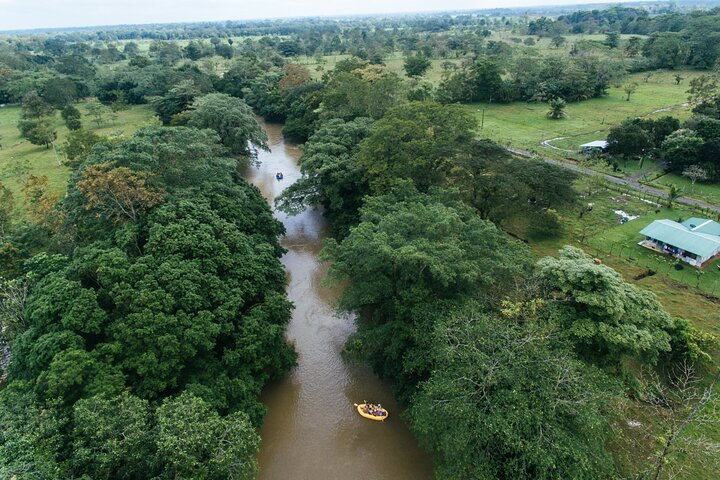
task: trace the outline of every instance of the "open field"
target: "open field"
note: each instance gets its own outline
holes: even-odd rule
[[[667,290],[667,282],[673,282],[675,290],[687,295],[687,291],[694,290],[699,295],[720,296],[720,260],[710,265],[701,273],[696,269],[685,264],[682,270],[674,270],[676,259],[650,251],[636,244],[643,238],[638,232],[654,220],[666,218],[672,220],[685,219],[699,214],[677,206],[672,209],[657,206],[613,191],[604,190],[582,198],[582,205],[593,203],[593,210],[580,215],[581,207],[561,212],[565,228],[562,234],[555,238],[530,242],[534,249],[543,255],[554,254],[562,245],[571,244],[582,248],[592,255],[602,259],[625,275],[627,280],[659,288],[658,295],[666,299],[683,302],[682,296],[677,297]],[[695,318],[720,336],[720,303],[716,303],[711,323],[705,314]],[[621,225],[618,210],[639,217]],[[635,280],[636,275],[652,270],[654,274]],[[581,192],[588,189],[585,178],[579,181]],[[656,284],[652,279],[663,279]]]
[[[472,108],[480,123],[484,114],[484,123],[478,134],[504,144],[537,152],[545,157],[562,158],[573,154],[541,146],[543,140],[571,137],[566,139],[553,141],[552,144],[562,149],[577,150],[579,145],[589,140],[605,138],[608,129],[628,118],[640,116],[659,116],[670,115],[678,117],[682,120],[689,117],[689,110],[683,105],[687,100],[688,81],[701,73],[693,71],[656,71],[646,83],[644,74],[632,74],[627,80],[637,82],[639,86],[628,102],[622,87],[611,87],[605,97],[568,104],[566,119],[552,120],[545,117],[549,107],[544,103],[472,104],[467,107]],[[680,85],[676,85],[673,76],[680,72],[685,79]],[[668,107],[677,107],[669,112],[657,112]]]
[[[707,201],[716,204],[720,204],[720,184],[706,183],[696,182],[694,187],[689,179],[680,175],[673,173],[670,173],[660,176],[648,183],[651,185],[669,191],[671,183],[682,190],[683,195]]]
[[[21,138],[17,126],[21,111],[20,107],[5,107],[0,109],[0,158],[0,181],[12,191],[18,204],[21,197],[20,188],[27,175],[47,176],[52,189],[60,193],[65,190],[68,179],[69,169],[57,161],[62,161],[61,147],[68,132],[60,115],[57,111],[53,119],[59,136],[56,142],[58,150],[58,158],[52,148],[47,149],[43,146],[37,146]],[[153,120],[154,114],[148,106],[134,106],[118,112],[115,121],[109,118],[99,127],[86,116],[83,104],[79,103],[77,107],[84,115],[82,120],[84,127],[99,134],[129,136],[141,126]]]

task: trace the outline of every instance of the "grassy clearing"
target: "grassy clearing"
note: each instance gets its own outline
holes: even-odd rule
[[[716,265],[710,265],[702,271],[684,264],[679,264],[685,267],[681,270],[674,269],[678,262],[672,257],[655,253],[636,244],[643,238],[637,232],[655,220],[663,219],[682,220],[690,217],[693,213],[661,208],[657,213],[653,210],[640,218],[606,230],[590,238],[587,243],[603,254],[628,261],[638,266],[654,271],[688,287],[696,288],[708,294],[715,295],[720,294],[720,269]]]
[[[20,189],[27,175],[47,176],[51,188],[59,193],[64,192],[70,171],[66,166],[59,164],[52,148],[47,149],[43,146],[37,146],[21,138],[17,126],[21,111],[19,107],[0,107],[0,142],[3,146],[0,150],[0,181],[12,191],[18,203],[21,196]],[[103,135],[118,135],[129,136],[141,126],[153,120],[154,114],[147,105],[133,106],[117,113],[117,118],[113,121],[107,120],[99,127],[86,116],[82,119],[84,127]],[[60,148],[69,131],[57,111],[53,119],[58,133],[56,147]],[[75,106],[84,114],[83,102]],[[60,161],[63,155],[59,152]]]
[[[609,264],[626,275],[628,281],[636,281],[634,277],[649,270],[655,271],[653,275],[637,280],[642,285],[654,285],[661,288],[657,296],[682,300],[671,293],[663,282],[671,282],[673,289],[686,293],[690,290],[695,290],[700,295],[720,296],[720,261],[708,266],[702,272],[688,265],[683,265],[683,270],[675,270],[676,260],[671,257],[652,252],[636,244],[643,238],[638,232],[655,220],[661,219],[682,220],[698,214],[677,206],[672,209],[661,207],[612,191],[605,190],[583,197],[583,207],[588,203],[594,203],[592,212],[582,211],[586,209],[578,207],[561,212],[565,229],[560,237],[531,243],[541,254],[553,254],[561,246],[568,243],[581,247],[589,253],[604,260]],[[715,305],[717,310],[712,316],[718,321],[712,323],[714,330],[720,335],[720,303]],[[623,211],[630,215],[639,217],[624,224],[620,223],[621,216],[615,211]],[[580,183],[582,189],[587,191],[584,178]],[[651,280],[655,277],[662,280],[656,284]]]
[[[542,103],[482,104],[472,104],[467,107],[472,108],[480,123],[485,110],[483,126],[479,131],[480,135],[507,145],[511,145],[555,158],[574,157],[578,155],[540,146],[543,140],[561,137],[572,137],[553,142],[555,146],[569,150],[578,150],[580,144],[590,140],[605,138],[608,129],[628,118],[647,115],[656,116],[672,115],[684,119],[690,115],[686,107],[680,106],[669,112],[656,112],[664,108],[683,104],[687,99],[688,82],[701,73],[692,71],[680,71],[685,80],[677,86],[673,78],[677,71],[655,72],[645,83],[645,74],[633,74],[627,80],[637,82],[639,86],[630,101],[626,101],[626,95],[621,87],[611,87],[605,97],[569,104],[567,108],[567,118],[560,120],[552,120],[545,117],[549,107]]]
[[[650,182],[650,185],[669,191],[670,185],[674,184],[681,189],[683,194],[695,198],[716,204],[720,204],[720,184],[704,183],[697,182],[694,186],[690,180],[680,175],[674,173],[670,173],[661,176]]]

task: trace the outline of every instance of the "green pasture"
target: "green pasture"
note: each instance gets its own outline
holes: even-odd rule
[[[0,109],[0,173],[0,181],[12,191],[18,203],[21,196],[20,189],[24,180],[28,175],[47,176],[52,189],[60,193],[65,190],[70,170],[62,164],[61,146],[68,132],[58,111],[53,118],[58,134],[56,145],[58,152],[57,157],[52,149],[34,145],[21,138],[17,126],[21,111],[20,107],[5,107]],[[83,115],[82,121],[85,128],[106,136],[113,135],[129,136],[141,126],[153,120],[154,114],[148,106],[134,106],[116,113],[117,119],[106,115],[104,123],[99,126],[86,115],[83,102],[76,105]]]
[[[636,244],[643,238],[638,232],[653,221],[661,219],[682,220],[690,217],[693,213],[672,209],[661,208],[657,213],[653,210],[635,220],[609,228],[589,238],[588,243],[592,249],[596,249],[604,255],[613,255],[654,271],[689,287],[694,287],[713,295],[720,295],[720,270],[717,266],[719,262],[708,266],[702,271],[682,263],[683,269],[679,270],[674,269],[678,262],[675,258],[651,251]]]
[[[670,185],[674,185],[682,190],[683,195],[706,201],[715,204],[720,204],[720,184],[714,183],[708,183],[696,182],[694,187],[689,179],[680,175],[673,173],[668,173],[653,180],[648,184],[669,191]]]
[[[545,117],[549,107],[543,103],[531,103],[517,102],[509,104],[480,103],[468,105],[475,113],[479,123],[483,123],[479,131],[480,136],[492,139],[503,144],[534,151],[542,155],[555,158],[569,156],[564,152],[540,146],[542,141],[562,137],[572,137],[552,143],[556,146],[568,150],[579,149],[579,145],[589,140],[605,138],[609,128],[630,117],[672,115],[683,119],[689,116],[688,108],[682,105],[687,101],[688,81],[701,73],[692,71],[681,71],[684,80],[677,86],[674,79],[675,71],[658,71],[647,79],[645,74],[629,75],[628,81],[638,82],[638,89],[627,102],[622,86],[612,86],[605,97],[568,104],[566,119],[552,120]],[[675,107],[668,111],[658,111],[670,107]]]

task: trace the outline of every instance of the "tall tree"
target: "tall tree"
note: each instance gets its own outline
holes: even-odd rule
[[[257,122],[251,109],[243,100],[224,94],[215,93],[196,98],[192,105],[188,125],[197,128],[208,128],[214,130],[219,136],[222,142],[232,153],[255,157],[258,148],[267,150],[267,134]]]
[[[306,143],[300,162],[302,177],[286,189],[277,201],[279,208],[287,213],[298,213],[308,207],[317,204],[324,206],[324,213],[331,221],[331,226],[337,237],[342,238],[347,235],[349,228],[357,224],[363,197],[369,193],[369,187],[363,169],[356,163],[360,142],[370,134],[373,121],[368,118],[358,118],[348,122],[338,119],[325,121]]]
[[[470,297],[490,298],[526,268],[527,251],[518,243],[512,242],[489,222],[480,219],[473,209],[459,201],[456,194],[443,191],[421,194],[407,180],[386,195],[367,198],[361,214],[361,221],[340,243],[329,241],[322,257],[332,261],[329,276],[333,281],[349,282],[339,302],[344,309],[364,312],[366,320],[359,323],[358,332],[349,340],[346,348],[367,360],[379,374],[392,379],[397,392],[405,399],[413,392],[419,380],[426,378],[431,367],[427,354],[427,333],[432,330],[438,313],[446,304]]]
[[[339,118],[350,120],[359,117],[381,118],[389,109],[405,100],[404,84],[396,74],[376,65],[362,67],[350,58],[348,63],[344,64],[339,63],[328,82],[322,97],[322,102],[319,110],[322,118]],[[349,67],[353,70],[346,71]]]
[[[53,232],[57,232],[60,228],[64,219],[63,214],[59,207],[60,197],[57,192],[50,190],[49,183],[47,176],[39,176],[30,175],[25,182],[21,189],[24,196],[24,204],[31,219],[39,225]]]
[[[280,81],[279,86],[281,90],[288,90],[311,82],[312,78],[308,69],[304,65],[291,63],[283,66],[282,70],[284,75]]]
[[[96,134],[89,130],[79,129],[70,132],[63,143],[61,149],[67,160],[63,163],[73,168],[78,167],[89,155],[94,145],[106,140],[106,138]]]
[[[82,128],[81,115],[80,111],[72,105],[68,105],[61,111],[61,115],[68,129],[72,131]]]
[[[108,163],[101,163],[89,166],[80,172],[80,178],[75,181],[75,187],[87,197],[86,209],[98,215],[106,217],[115,222],[130,221],[137,221],[140,215],[161,202],[162,192],[147,185],[148,174],[144,172],[135,172],[125,167],[118,167],[114,168]]]
[[[50,115],[53,111],[53,107],[48,104],[35,90],[31,90],[24,95],[22,99],[22,117],[25,119],[36,119]]]
[[[623,358],[628,357],[647,364],[655,364],[661,356],[671,351],[671,333],[676,327],[676,321],[667,314],[652,293],[635,287],[625,282],[621,275],[605,265],[595,263],[591,257],[575,247],[567,246],[560,250],[559,258],[547,257],[538,262],[539,276],[556,293],[555,302],[561,313],[563,330],[582,357],[604,366],[619,367]]]
[[[415,55],[406,57],[404,64],[404,69],[409,77],[420,77],[424,75],[431,66],[431,61],[420,52]]]
[[[157,470],[158,465],[152,421],[151,406],[146,400],[125,393],[118,396],[96,396],[78,401],[73,408],[72,459],[70,469],[77,475],[87,474],[94,478],[124,478],[145,476]]]
[[[373,192],[386,192],[391,185],[399,179],[410,179],[420,191],[426,191],[430,186],[442,184],[452,164],[452,160],[470,144],[477,121],[474,116],[466,109],[458,105],[445,106],[430,102],[413,102],[392,109],[380,120],[374,124],[373,133],[362,143],[358,160],[359,166],[364,169]]]
[[[436,475],[442,478],[486,479],[491,478],[529,478],[542,479],[563,478],[590,479],[613,475],[612,457],[603,443],[610,438],[610,429],[604,413],[612,407],[615,389],[612,383],[596,370],[581,363],[568,350],[552,343],[555,332],[535,319],[519,322],[482,311],[481,307],[471,304],[445,317],[429,334],[433,336],[432,347],[428,354],[435,360],[432,375],[423,382],[410,410],[410,419],[414,430],[436,458]]]
[[[255,457],[259,448],[260,439],[246,414],[239,412],[221,418],[208,404],[201,399],[188,394],[184,394],[177,398],[168,400],[157,410],[158,432],[158,453],[164,464],[164,477],[169,478],[194,478],[251,480],[257,476],[257,461]]]
[[[65,77],[55,77],[45,83],[42,92],[42,97],[51,105],[57,108],[63,108],[79,98],[79,96],[76,83],[70,79]]]
[[[21,120],[17,127],[20,129],[21,137],[27,139],[31,144],[44,146],[49,149],[54,143],[57,138],[57,132],[50,118],[41,118],[39,119],[33,119]]]
[[[168,91],[164,96],[156,98],[152,103],[154,109],[163,124],[167,125],[171,123],[173,116],[179,114],[188,108],[194,99],[202,93],[197,85],[191,80],[183,80]]]
[[[647,151],[653,146],[651,135],[639,125],[631,122],[624,122],[619,126],[611,128],[607,137],[608,147],[608,151],[613,154],[618,154],[627,157],[631,157],[643,155]]]
[[[679,129],[667,136],[661,145],[663,157],[671,170],[682,172],[685,167],[697,163],[699,152],[704,143],[701,137],[694,131],[687,129]]]

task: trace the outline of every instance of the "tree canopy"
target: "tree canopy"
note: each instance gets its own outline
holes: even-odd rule
[[[593,478],[612,475],[612,458],[603,443],[609,438],[610,430],[604,411],[612,407],[614,384],[599,372],[574,358],[572,354],[553,342],[554,332],[536,321],[521,322],[483,311],[481,306],[471,303],[447,315],[429,334],[433,336],[432,349],[428,354],[434,359],[432,376],[420,385],[410,411],[411,424],[421,440],[439,460],[435,474],[443,478],[487,479],[535,478],[540,479],[563,478]]]
[[[406,180],[384,196],[369,197],[361,211],[361,220],[340,243],[329,241],[322,255],[332,262],[329,274],[332,280],[349,282],[341,297],[342,308],[364,312],[368,320],[360,322],[358,331],[348,343],[348,348],[361,353],[381,375],[393,378],[398,391],[406,393],[413,388],[418,379],[427,375],[429,366],[424,356],[425,335],[434,322],[432,313],[442,304],[464,298],[488,295],[490,291],[498,290],[527,267],[527,252],[520,244],[510,241],[492,224],[479,218],[473,210],[458,200],[455,192],[433,190],[428,194],[420,193]]]
[[[650,364],[656,363],[660,356],[671,351],[671,333],[674,329],[674,321],[664,310],[652,293],[637,288],[625,282],[619,273],[604,265],[598,264],[588,255],[575,247],[563,247],[558,258],[548,257],[541,260],[538,265],[540,277],[559,295],[555,299],[561,311],[566,334],[570,337],[577,350],[583,357],[597,362],[601,365],[618,365],[623,357],[631,357]]]
[[[446,106],[430,102],[413,102],[390,109],[385,116],[374,124],[372,134],[362,143],[357,163],[365,170],[372,192],[377,193],[385,193],[397,179],[410,179],[420,191],[426,191],[431,186],[442,185],[453,160],[469,143],[473,136],[476,120],[472,114],[459,105]]]
[[[189,126],[202,129],[207,128],[216,132],[220,137],[222,144],[233,153],[251,156],[255,155],[253,148],[267,149],[267,137],[263,129],[257,124],[252,111],[242,100],[228,95],[215,93],[206,95],[198,98],[192,103],[190,117],[188,122]]]
[[[334,231],[342,238],[347,234],[348,228],[357,224],[363,198],[369,191],[364,172],[357,162],[359,147],[363,139],[369,135],[373,123],[371,119],[362,117],[348,122],[340,119],[334,119],[324,122],[306,143],[300,165],[302,177],[286,189],[278,200],[278,204],[282,210],[293,213],[317,204],[322,205]]]
[[[266,408],[256,400],[264,383],[282,374],[295,363],[295,354],[283,335],[292,307],[285,296],[285,273],[278,259],[283,251],[277,239],[283,231],[260,192],[237,175],[234,161],[212,131],[177,127],[143,129],[125,142],[98,144],[74,176],[61,209],[70,221],[60,224],[73,246],[71,255],[51,259],[39,256],[26,267],[26,278],[32,279],[32,288],[24,304],[25,318],[12,335],[7,393],[0,395],[1,407],[16,414],[0,417],[2,430],[13,434],[0,437],[0,472],[12,478],[30,469],[42,478],[68,478],[88,475],[109,478],[253,478],[256,472],[257,432]]]

